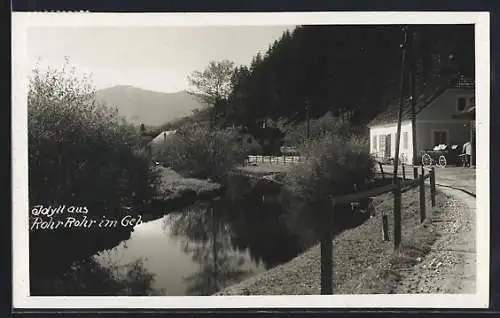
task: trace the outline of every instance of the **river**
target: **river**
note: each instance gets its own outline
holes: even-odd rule
[[[136,226],[129,239],[109,250],[100,253],[94,257],[101,265],[117,268],[141,259],[142,270],[152,274],[151,287],[160,295],[178,296],[187,295],[210,295],[225,287],[262,272],[282,263],[289,261],[314,243],[304,235],[293,233],[288,229],[279,199],[278,191],[267,188],[253,187],[242,177],[238,180],[234,180],[229,190],[221,197],[208,201],[201,201],[177,211],[173,211],[159,218],[153,219]]]
[[[164,295],[172,296],[195,295],[211,295],[230,285],[289,261],[316,243],[311,228],[289,218],[290,214],[285,212],[279,186],[271,182],[253,182],[251,178],[238,175],[230,178],[223,194],[208,201],[198,201],[193,204],[171,211],[161,206],[149,207],[143,218],[144,222],[134,227],[131,233],[101,233],[99,237],[89,232],[87,239],[79,239],[79,244],[67,250],[68,255],[85,255],[87,245],[100,252],[92,256],[81,257],[70,266],[58,259],[67,254],[54,252],[48,257],[38,257],[30,267],[31,295],[81,296]],[[361,220],[343,214],[333,226],[334,233],[349,227],[357,226]],[[48,235],[38,236],[37,240],[55,238]],[[152,209],[157,209],[166,213],[150,213]],[[290,227],[290,220],[300,225]],[[307,215],[315,211],[307,210]]]

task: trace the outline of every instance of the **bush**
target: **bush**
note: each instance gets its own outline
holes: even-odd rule
[[[345,137],[350,136],[352,129],[349,123],[333,116],[331,112],[327,112],[324,116],[316,119],[311,119],[309,125],[309,135],[310,139],[317,139],[321,138],[327,134],[336,134]],[[307,129],[307,124],[305,121],[298,124],[280,124],[285,133],[284,141],[287,146],[300,146],[305,142],[307,135],[306,133]]]
[[[28,102],[30,189],[30,202],[38,204],[74,204],[97,205],[107,210],[124,205],[134,205],[142,203],[148,198],[152,178],[147,152],[140,146],[141,138],[137,129],[120,119],[116,111],[96,103],[94,90],[87,78],[80,79],[75,76],[75,70],[68,71],[64,67],[62,71],[48,69],[44,74],[35,68],[30,84]]]
[[[289,217],[292,227],[299,225],[309,228],[317,229],[327,219],[326,214],[332,212],[332,197],[338,196],[354,192],[355,185],[360,187],[373,179],[375,171],[374,159],[370,156],[367,140],[363,138],[354,136],[345,139],[327,132],[323,137],[305,144],[300,151],[306,155],[305,163],[297,165],[285,176],[284,183],[283,196],[289,207]],[[340,214],[333,217],[337,226],[342,226],[343,219],[341,209],[335,209]]]
[[[125,213],[123,206],[136,207],[148,202],[154,190],[155,176],[151,170],[147,153],[140,145],[141,139],[138,129],[121,120],[116,111],[96,103],[94,89],[89,78],[76,76],[75,68],[69,69],[67,62],[61,70],[49,69],[43,72],[35,68],[30,79],[28,97],[29,184],[29,195],[30,205],[58,206],[59,205],[87,207],[89,218],[97,219],[101,215],[115,218]],[[93,253],[107,243],[103,240],[96,240],[94,247],[87,237],[96,233],[88,231],[81,235],[74,230],[56,234],[52,232],[32,232],[31,251],[40,251],[40,258],[35,259],[33,252],[34,264],[39,261],[50,263],[63,263],[62,258],[72,261],[86,253]],[[60,253],[58,244],[69,244],[82,245],[82,248],[71,250],[65,249],[65,253]],[[48,255],[49,250],[62,255],[57,256],[57,262]],[[112,235],[108,232],[103,234],[108,239],[112,239]]]
[[[182,127],[178,130],[177,134],[170,137],[164,142],[160,144],[154,154],[155,158],[166,166],[170,167],[185,177],[204,178],[210,178],[217,181],[225,179],[230,168],[236,164],[243,163],[246,158],[247,150],[243,148],[237,132],[231,129],[219,130],[210,130],[207,125],[197,124],[191,124]]]

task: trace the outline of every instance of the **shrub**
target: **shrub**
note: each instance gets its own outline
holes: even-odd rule
[[[103,215],[115,218],[125,213],[123,206],[137,207],[147,203],[154,190],[155,176],[150,168],[148,155],[140,145],[141,138],[138,130],[119,118],[117,111],[96,103],[94,89],[88,76],[78,77],[74,68],[68,70],[68,61],[61,70],[50,69],[43,71],[35,68],[30,79],[28,97],[29,185],[29,195],[30,205],[47,205],[86,206],[90,218],[96,219]],[[106,239],[90,241],[88,236],[97,234],[91,231],[79,232],[73,229],[56,233],[52,232],[31,232],[31,256],[34,266],[39,267],[38,262],[63,264],[62,258],[70,262],[95,252],[107,244],[112,245],[113,235],[108,232],[103,234]],[[65,253],[60,253],[60,245],[70,244],[82,246],[71,250],[65,249]],[[53,251],[58,256],[50,255],[49,251]]]
[[[80,79],[76,77],[74,69],[68,71],[64,67],[61,71],[48,69],[44,74],[35,68],[30,84],[28,100],[30,188],[30,199],[32,203],[87,204],[97,205],[108,210],[124,205],[138,204],[148,198],[149,186],[152,179],[147,151],[140,147],[141,137],[137,129],[120,119],[117,111],[96,103],[94,89],[87,78]]]
[[[301,152],[307,156],[303,164],[294,166],[292,170],[285,176],[284,183],[283,196],[289,207],[289,217],[292,227],[299,225],[315,229],[323,225],[324,220],[327,220],[326,214],[332,212],[332,205],[331,198],[345,194],[352,193],[355,185],[360,186],[369,182],[373,179],[375,170],[374,161],[370,155],[366,139],[355,136],[345,139],[327,132],[323,137],[303,145]],[[341,209],[335,209],[340,213],[334,217],[336,226],[342,226],[343,219]]]
[[[231,129],[219,130],[210,130],[207,125],[197,124],[184,125],[177,133],[160,145],[154,155],[160,162],[173,169],[185,177],[204,178],[209,178],[219,181],[223,180],[231,167],[238,163],[243,163],[246,158],[246,151],[242,146],[237,132]]]
[[[311,119],[309,125],[309,135],[310,139],[317,139],[321,138],[327,134],[336,134],[345,137],[350,136],[352,129],[349,123],[333,116],[331,112],[327,112],[324,116],[316,119]],[[298,124],[282,124],[281,126],[285,133],[284,141],[287,146],[300,146],[305,142],[307,135],[306,133],[307,129],[307,124],[305,121]]]

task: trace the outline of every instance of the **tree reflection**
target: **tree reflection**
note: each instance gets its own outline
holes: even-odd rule
[[[186,294],[191,295],[210,295],[231,284],[239,281],[253,273],[251,270],[243,268],[246,260],[234,250],[231,238],[232,236],[231,227],[221,220],[224,218],[224,211],[216,201],[210,204],[204,203],[200,203],[183,211],[174,217],[168,219],[172,236],[183,237],[183,251],[191,256],[192,260],[199,265],[199,270],[193,274],[185,278],[186,286],[187,284]]]
[[[268,269],[285,262],[296,256],[314,242],[310,241],[303,233],[295,233],[291,232],[284,218],[284,214],[280,199],[277,194],[266,190],[255,188],[252,194],[248,196],[243,200],[239,200],[231,202],[226,202],[226,209],[232,211],[232,213],[227,213],[227,220],[230,224],[234,235],[233,239],[233,243],[239,250],[248,250],[253,261],[257,263],[262,262],[267,270]]]
[[[31,277],[31,296],[137,296],[162,295],[164,291],[153,288],[154,275],[144,268],[142,259],[138,259],[132,262],[121,265],[110,263],[105,264],[92,257],[73,263],[70,268],[66,272],[56,276],[51,276],[47,275]]]

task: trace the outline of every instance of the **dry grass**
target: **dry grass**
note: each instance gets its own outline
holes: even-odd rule
[[[419,210],[419,195],[418,188],[413,188],[402,195],[402,241],[398,249],[394,252],[393,237],[391,237],[391,242],[384,242],[380,239],[370,244],[370,252],[374,248],[374,253],[367,253],[365,257],[360,259],[360,264],[356,264],[357,267],[365,267],[365,271],[351,280],[341,284],[336,292],[342,294],[353,294],[370,293],[389,294],[394,292],[398,283],[412,267],[431,251],[431,247],[438,237],[433,225],[433,216],[435,211],[444,208],[446,196],[438,192],[436,207],[432,208],[427,200],[427,219],[421,225]],[[364,231],[373,232],[383,224],[380,219],[376,224],[367,224],[361,227]],[[389,211],[393,201],[392,198],[377,206],[377,211]],[[393,213],[388,213],[390,234],[393,234]],[[430,189],[426,188],[427,199]],[[373,255],[380,252],[380,257]],[[381,246],[385,244],[391,246]]]

